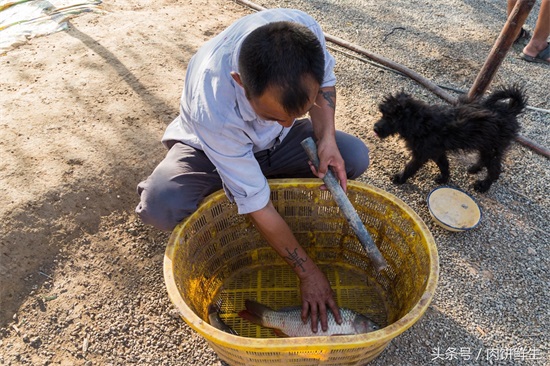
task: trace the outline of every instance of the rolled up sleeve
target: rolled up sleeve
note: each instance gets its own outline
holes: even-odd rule
[[[208,133],[203,133],[200,137],[204,152],[216,167],[217,171],[223,182],[225,192],[229,199],[237,204],[239,214],[247,214],[262,209],[268,204],[270,195],[270,189],[267,180],[263,174],[259,165],[253,154],[252,145],[246,138],[244,133],[242,141],[237,140],[238,134],[232,133],[223,133],[211,131]]]

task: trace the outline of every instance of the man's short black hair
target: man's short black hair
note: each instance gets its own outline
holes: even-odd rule
[[[281,91],[280,100],[281,105],[287,113],[297,115],[302,112],[309,99],[308,91],[305,85],[305,78],[307,74],[321,85],[324,78],[324,51],[316,35],[306,27],[297,23],[282,21],[267,24],[256,29],[247,36],[242,45],[239,57],[239,71],[248,99],[261,96],[268,86],[275,87]]]

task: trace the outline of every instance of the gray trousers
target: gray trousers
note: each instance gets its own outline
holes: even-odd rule
[[[136,212],[144,223],[166,231],[171,231],[180,222],[195,211],[202,200],[210,194],[222,188],[222,181],[214,166],[203,151],[191,147],[182,143],[176,142],[170,148],[164,160],[160,163],[146,180],[139,183],[137,189],[141,199],[136,208]],[[289,133],[275,149],[260,151],[255,156],[266,178],[310,178],[314,177],[308,164],[308,158],[300,143],[306,138],[313,136],[313,128],[310,120],[304,119],[296,122]],[[348,179],[354,179],[360,176],[367,168],[369,164],[368,148],[360,139],[340,131],[336,131],[336,141],[341,154],[345,162]]]

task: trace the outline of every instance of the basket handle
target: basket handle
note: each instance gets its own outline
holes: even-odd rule
[[[332,171],[329,168],[323,179],[323,182],[332,194],[334,199],[360,241],[368,255],[371,261],[379,272],[380,272],[388,266],[386,261],[372,239],[346,194],[338,182]],[[301,144],[316,169],[319,167],[319,161],[316,144],[310,136],[301,142]]]

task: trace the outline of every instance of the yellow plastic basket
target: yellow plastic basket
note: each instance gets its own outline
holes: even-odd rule
[[[367,255],[328,191],[320,190],[321,181],[317,179],[270,180],[272,202],[287,222],[300,243],[329,278],[339,306],[350,308],[366,315],[381,325],[383,329],[365,334],[332,337],[322,336],[298,338],[276,338],[270,330],[252,324],[238,317],[237,313],[244,308],[244,300],[250,298],[276,309],[287,306],[300,305],[298,280],[289,265],[281,259],[257,231],[246,215],[239,215],[235,205],[228,201],[223,191],[219,191],[206,198],[196,212],[174,229],[165,253],[164,276],[169,296],[182,317],[191,327],[204,337],[221,359],[232,365],[362,365],[378,356],[392,340],[419,320],[429,305],[437,284],[439,268],[437,250],[431,233],[415,212],[395,196],[374,187],[354,181],[348,181],[347,194],[370,234],[388,263],[388,267],[380,274],[372,267]],[[220,318],[240,335],[226,333],[208,324],[207,305],[221,302]]]

